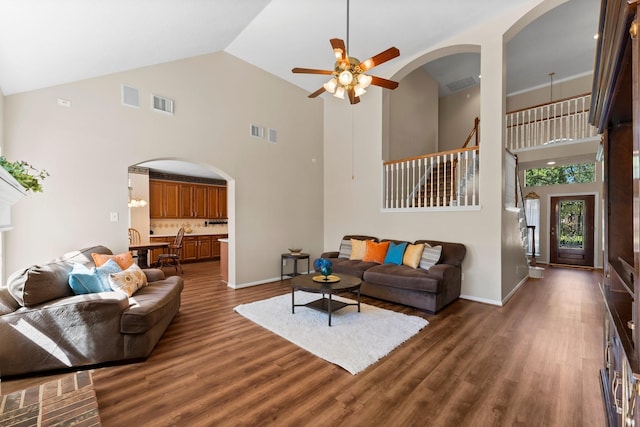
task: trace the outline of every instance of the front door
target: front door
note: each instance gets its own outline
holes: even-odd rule
[[[593,266],[594,250],[594,195],[584,195],[582,196],[573,196],[551,197],[550,237],[550,263],[584,266]]]

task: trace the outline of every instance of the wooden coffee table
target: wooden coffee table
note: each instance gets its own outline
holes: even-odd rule
[[[328,313],[328,325],[331,326],[331,321],[332,313],[346,306],[357,306],[360,313],[360,292],[361,280],[354,276],[343,274],[336,274],[331,276],[338,276],[339,280],[331,283],[319,282],[312,279],[319,274],[306,274],[297,276],[291,279],[292,295],[292,313],[295,313],[295,307],[306,307]],[[295,304],[295,299],[294,295],[296,290],[300,290],[306,292],[322,294],[322,298],[305,304]],[[346,303],[341,301],[333,300],[331,296],[345,292],[357,292],[357,303]]]

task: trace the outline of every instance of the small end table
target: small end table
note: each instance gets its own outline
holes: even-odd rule
[[[284,269],[285,260],[290,259],[294,261],[292,274],[285,274],[288,276],[294,277],[302,273],[298,273],[298,260],[302,260],[307,259],[307,272],[311,271],[310,270],[310,263],[309,254],[305,253],[294,254],[290,253],[282,253],[281,256],[281,264],[280,262],[281,270],[281,282],[285,276]]]

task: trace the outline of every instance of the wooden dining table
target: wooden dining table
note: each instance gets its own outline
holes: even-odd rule
[[[148,251],[154,249],[158,249],[160,248],[165,249],[169,247],[170,243],[168,242],[155,242],[147,241],[129,245],[129,251],[137,251],[138,259],[138,266],[141,268],[148,268]]]

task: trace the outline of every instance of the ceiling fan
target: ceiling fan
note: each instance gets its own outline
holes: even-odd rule
[[[398,87],[398,82],[370,75],[364,73],[369,70],[400,55],[399,49],[392,47],[362,62],[354,57],[349,57],[347,52],[349,39],[349,0],[347,0],[347,46],[342,39],[334,38],[330,40],[336,60],[333,70],[322,70],[296,67],[292,69],[292,73],[298,73],[332,75],[333,77],[318,90],[310,94],[308,98],[314,98],[326,91],[343,100],[346,93],[351,104],[355,104],[360,101],[359,97],[366,92],[366,88],[371,84],[392,90]]]

